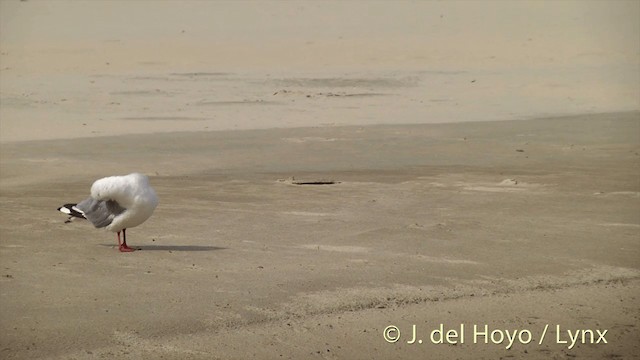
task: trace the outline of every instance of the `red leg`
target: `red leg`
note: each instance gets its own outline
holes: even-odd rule
[[[119,250],[121,252],[132,252],[136,250],[138,250],[137,249],[129,247],[126,243],[126,229],[124,229],[122,230],[123,236],[123,240],[121,244],[120,241],[119,233],[118,231]]]

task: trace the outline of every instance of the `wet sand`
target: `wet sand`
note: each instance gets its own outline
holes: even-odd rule
[[[3,358],[120,358],[219,359],[236,358],[419,358],[429,353],[448,358],[551,357],[577,356],[581,358],[630,357],[638,354],[639,278],[640,188],[638,182],[640,118],[637,112],[516,121],[420,125],[329,127],[140,135],[10,143],[0,145],[1,166],[2,346]],[[129,254],[117,253],[114,236],[80,221],[64,224],[65,216],[54,211],[61,203],[85,198],[90,183],[98,177],[137,170],[149,174],[162,202],[151,220],[129,231],[129,242],[144,250]],[[491,328],[530,331],[530,343],[473,343],[473,324]],[[442,323],[453,329],[465,324],[466,342],[458,345],[433,344],[427,335]],[[605,331],[607,344],[579,344],[568,350],[563,329]],[[398,325],[402,338],[394,344],[384,340],[383,328]],[[422,344],[408,344],[413,325],[425,333]],[[333,185],[293,185],[292,176],[296,182],[335,181]],[[551,326],[543,344],[537,344],[545,325]]]

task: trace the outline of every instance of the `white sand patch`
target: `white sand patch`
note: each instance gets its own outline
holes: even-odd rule
[[[327,245],[309,244],[305,244],[298,247],[312,250],[331,251],[335,252],[356,253],[365,253],[370,251],[370,248],[355,246],[337,246]]]
[[[315,216],[319,216],[321,217],[334,215],[330,213],[311,212],[301,211],[287,211],[281,213],[285,215],[302,216],[311,216],[311,217]]]
[[[521,192],[527,190],[523,188],[521,188],[501,187],[481,186],[469,186],[462,188],[465,190],[474,191],[495,192]]]
[[[333,138],[313,137],[296,137],[292,138],[282,138],[283,142],[284,141],[295,143],[318,142],[325,142],[346,141],[352,141],[363,140],[360,138],[355,138],[351,139],[347,138]]]
[[[594,195],[605,196],[625,196],[636,197],[640,197],[640,192],[632,191],[615,191],[617,192],[612,192],[606,193],[602,192],[594,193]]]
[[[499,183],[501,184],[498,185],[507,186],[514,186],[518,184],[518,181],[514,179],[506,179]]]
[[[453,264],[465,264],[476,265],[481,263],[469,260],[461,259],[454,259],[446,257],[437,257],[421,255],[412,255],[411,257],[422,261],[434,263]]]
[[[604,226],[623,227],[640,228],[640,224],[621,223],[601,223],[597,225]]]
[[[455,185],[462,186],[464,190],[472,191],[495,192],[521,192],[529,190],[539,189],[548,185],[542,184],[525,183],[519,180],[511,178],[508,178],[496,184],[494,183],[471,183],[459,182]]]

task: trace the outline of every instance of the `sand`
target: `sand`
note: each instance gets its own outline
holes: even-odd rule
[[[639,237],[639,112],[518,121],[425,125],[308,128],[162,134],[10,143],[2,145],[2,339],[3,358],[271,358],[418,358],[430,354],[451,358],[527,356],[534,358],[563,356],[628,358],[638,354]],[[78,221],[67,225],[55,208],[64,202],[85,197],[93,178],[136,168],[149,174],[162,202],[149,222],[129,231],[129,242],[144,249],[129,255],[116,252],[114,235]],[[452,328],[466,325],[468,343],[455,345],[422,344],[386,343],[382,329],[391,324],[410,334],[412,325],[432,331],[441,323]],[[473,324],[493,328],[530,331],[534,342],[505,348],[506,344],[471,344]],[[542,345],[537,342],[545,325],[573,330],[607,330],[607,344],[579,344],[571,349],[551,335]],[[334,185],[293,185],[290,181],[333,180]]]
[[[0,359],[358,359],[637,358],[640,354],[640,167],[639,4],[635,2],[563,2],[559,4],[486,2],[157,2],[44,2],[0,1]],[[95,178],[136,171],[148,174],[161,202],[152,218],[128,232],[128,243],[143,250],[119,254],[114,235],[81,221],[66,223],[57,206],[85,198]]]
[[[640,110],[640,32],[640,4],[636,1],[597,2],[567,1],[552,5],[533,0],[504,5],[504,1],[436,2],[317,2],[181,1],[74,1],[60,0],[52,1],[0,1],[0,90],[2,94],[0,142],[158,132],[225,130],[333,125],[410,124],[523,119],[562,115]]]

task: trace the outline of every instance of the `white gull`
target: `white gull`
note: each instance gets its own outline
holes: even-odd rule
[[[95,181],[91,188],[91,196],[77,204],[66,204],[57,209],[69,216],[69,220],[75,217],[87,219],[97,228],[105,228],[116,233],[120,252],[131,252],[137,250],[126,245],[126,229],[140,225],[151,216],[158,203],[158,197],[149,183],[148,177],[138,173],[133,173],[125,176],[116,176],[106,177]],[[120,238],[120,231],[123,235],[123,242]]]

